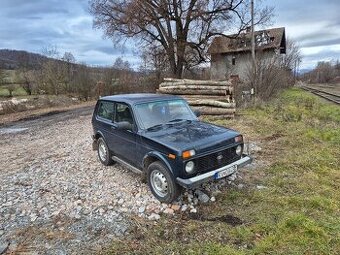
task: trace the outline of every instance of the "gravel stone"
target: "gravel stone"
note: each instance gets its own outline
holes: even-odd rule
[[[140,213],[144,213],[146,208],[144,207],[146,206],[143,206],[139,208],[138,211]]]
[[[171,206],[171,210],[172,208],[175,212],[176,211],[180,210],[181,206],[177,204],[174,204]]]
[[[155,213],[153,213],[147,218],[150,220],[151,220],[155,221],[160,219],[160,215]]]
[[[168,214],[174,214],[174,210],[170,208],[166,208],[163,212],[163,213]]]
[[[188,209],[188,207],[185,203],[183,206],[182,204],[181,211],[184,212]]]
[[[203,203],[205,203],[209,202],[210,199],[208,195],[204,193],[200,190],[196,190],[195,193],[197,196],[199,201]]]
[[[0,240],[0,254],[1,254],[5,253],[9,245],[9,242],[3,241]]]
[[[238,174],[234,173],[226,178],[230,181],[235,181],[237,177],[237,175]]]
[[[238,184],[237,187],[239,189],[243,189],[245,185],[243,184]]]
[[[197,209],[196,208],[192,208],[190,211],[190,213],[197,213]]]

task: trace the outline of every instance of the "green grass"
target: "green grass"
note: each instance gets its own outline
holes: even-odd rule
[[[268,104],[245,110],[241,119],[217,121],[218,124],[234,128],[242,132],[251,140],[261,144],[262,150],[256,156],[256,160],[266,162],[266,167],[246,171],[247,178],[243,181],[247,188],[241,189],[229,188],[218,196],[216,203],[200,206],[199,211],[203,217],[211,217],[228,214],[241,219],[244,224],[232,226],[224,222],[195,220],[185,215],[172,218],[163,217],[156,225],[139,220],[131,234],[126,240],[114,242],[106,252],[110,254],[274,254],[340,254],[340,107],[322,101],[306,92],[296,89],[290,89]],[[254,187],[258,184],[264,185],[268,188],[259,190]]]
[[[21,87],[20,86],[16,86],[13,92],[12,93],[13,96],[24,96],[28,95],[26,91]],[[11,94],[9,94],[9,90],[5,87],[7,86],[2,86],[4,87],[0,87],[0,97],[7,97]]]

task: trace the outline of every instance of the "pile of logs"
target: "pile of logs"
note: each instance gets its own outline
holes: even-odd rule
[[[213,115],[220,118],[230,118],[234,117],[235,111],[235,104],[233,96],[233,85],[231,81],[198,80],[181,79],[165,78],[163,83],[159,85],[158,93],[179,95],[188,101],[189,105],[195,110],[199,111],[204,115]]]

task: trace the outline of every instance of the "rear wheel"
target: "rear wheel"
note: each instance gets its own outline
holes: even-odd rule
[[[98,148],[97,153],[98,151],[98,157],[100,161],[103,165],[108,166],[113,164],[112,155],[105,141],[101,136],[98,140]]]
[[[148,168],[147,176],[148,184],[154,196],[161,202],[170,203],[176,199],[179,195],[181,190],[180,185],[176,184],[174,179],[167,168],[159,161],[157,161],[150,164]]]

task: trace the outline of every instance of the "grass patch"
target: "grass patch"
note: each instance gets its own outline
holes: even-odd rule
[[[224,125],[241,131],[250,141],[255,141],[261,145],[262,150],[255,155],[257,161],[266,161],[266,167],[260,167],[253,171],[247,171],[243,182],[247,188],[242,189],[230,188],[218,195],[216,203],[202,206],[198,209],[203,219],[229,214],[241,219],[242,224],[234,226],[222,221],[205,221],[191,218],[187,215],[180,215],[175,218],[163,218],[155,225],[149,222],[139,222],[126,240],[114,242],[107,252],[109,254],[340,254],[340,112],[340,107],[322,101],[307,92],[297,89],[290,89],[268,104],[244,110],[240,119],[216,121],[217,124]],[[268,187],[260,190],[255,188],[257,183]]]
[[[12,93],[12,96],[24,96],[28,95],[26,91],[20,86],[16,86]],[[4,86],[0,87],[0,97],[9,97],[10,95],[9,90],[5,87],[7,86]]]

